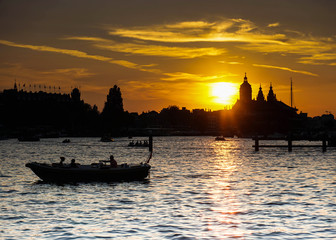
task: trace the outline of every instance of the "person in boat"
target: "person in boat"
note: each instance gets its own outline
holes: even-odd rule
[[[110,155],[110,165],[112,168],[116,168],[117,167],[117,163],[116,160],[115,160],[113,155]]]
[[[63,162],[65,161],[65,157],[60,157],[61,160],[60,161],[59,165],[62,166],[63,166]]]
[[[70,167],[72,167],[77,168],[78,167],[76,163],[75,164],[75,159],[72,159],[71,162]]]

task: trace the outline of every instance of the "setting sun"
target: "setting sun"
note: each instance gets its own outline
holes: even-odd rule
[[[235,84],[228,82],[219,82],[211,84],[211,93],[214,98],[214,102],[226,105],[230,105],[233,104],[236,98],[238,91],[238,90]]]

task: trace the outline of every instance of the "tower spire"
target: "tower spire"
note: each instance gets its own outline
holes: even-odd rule
[[[289,79],[291,80],[290,85],[291,83],[290,88],[290,105],[292,109],[293,106],[293,96],[292,81],[292,77]]]
[[[269,92],[267,96],[267,101],[272,102],[272,101],[276,101],[276,96],[273,91],[272,87],[272,83],[270,83],[270,87]]]
[[[15,79],[14,86],[14,90],[17,91],[17,90],[16,77]]]
[[[265,101],[265,98],[263,93],[262,90],[261,84],[260,83],[259,91],[257,97],[257,102],[261,102]]]

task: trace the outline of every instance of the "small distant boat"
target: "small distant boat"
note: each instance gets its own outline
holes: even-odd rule
[[[103,142],[114,142],[113,138],[112,138],[108,136],[105,136],[101,137],[100,141]]]
[[[46,182],[56,182],[60,183],[69,182],[103,182],[122,181],[143,180],[148,176],[150,168],[149,162],[152,156],[152,152],[153,146],[152,141],[152,137],[150,137],[149,142],[149,148],[150,154],[148,160],[144,163],[134,165],[122,164],[116,167],[106,164],[111,161],[99,161],[99,163],[93,163],[89,165],[71,164],[67,165],[63,164],[64,158],[61,158],[61,163],[55,163],[51,164],[32,162],[27,163],[25,166],[29,168],[41,179]]]
[[[65,139],[61,142],[64,143],[70,143],[71,142],[70,139]]]
[[[137,142],[132,141],[127,145],[130,147],[149,147],[149,145],[148,141],[135,141]]]
[[[17,139],[21,142],[26,141],[40,141],[40,137],[36,136],[22,136]]]
[[[223,137],[225,136],[218,136],[214,139],[217,141],[225,141],[227,140]]]

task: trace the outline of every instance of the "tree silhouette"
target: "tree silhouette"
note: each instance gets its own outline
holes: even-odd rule
[[[123,107],[123,101],[120,88],[116,85],[114,85],[114,87],[109,90],[109,94],[107,96],[107,100],[105,103],[101,116],[103,124],[103,131],[105,132],[117,134],[123,129],[120,128],[125,127],[123,123],[125,119],[125,115]]]

